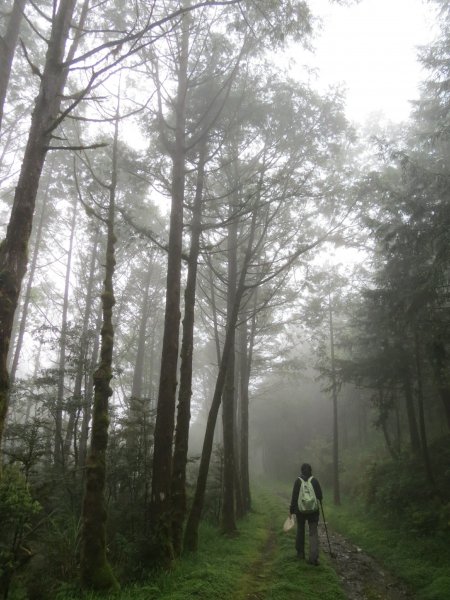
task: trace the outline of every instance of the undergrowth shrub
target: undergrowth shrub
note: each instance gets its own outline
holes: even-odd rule
[[[432,533],[450,533],[450,441],[447,437],[430,445],[430,458],[436,485],[431,485],[427,480],[422,462],[419,457],[414,457],[404,454],[396,460],[391,459],[371,464],[367,469],[366,484],[363,498],[368,509],[373,511],[378,516],[389,522],[401,522],[402,526],[419,535],[428,535]]]
[[[31,560],[33,553],[30,543],[30,539],[36,515],[40,512],[41,507],[37,501],[33,499],[27,481],[19,468],[14,465],[9,465],[4,467],[0,484],[0,593],[6,598],[15,574]]]

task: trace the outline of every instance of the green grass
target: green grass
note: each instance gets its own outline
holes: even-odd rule
[[[286,534],[279,530],[278,535],[278,551],[274,561],[272,572],[272,580],[268,590],[267,598],[271,600],[309,599],[336,600],[345,600],[346,596],[343,592],[336,574],[322,554],[320,558],[320,567],[311,567],[303,561],[298,561],[295,555],[294,545],[295,529]]]
[[[407,531],[401,524],[393,523],[377,518],[366,511],[362,504],[348,503],[344,500],[341,507],[327,506],[327,517],[334,528],[374,557],[392,573],[404,581],[414,592],[417,600],[446,600],[450,598],[450,540],[445,536],[435,535],[428,537]]]
[[[239,523],[239,536],[231,539],[223,536],[213,527],[203,523],[200,534],[200,550],[194,555],[185,556],[177,562],[172,571],[155,573],[146,581],[122,589],[118,595],[108,597],[123,600],[187,600],[197,599],[214,600],[243,600],[250,593],[256,598],[265,598],[269,600],[345,600],[346,596],[341,590],[337,576],[322,556],[320,567],[312,567],[296,559],[294,545],[295,529],[286,534],[281,530],[286,515],[286,502],[267,489],[259,488],[254,490],[255,506],[251,514]],[[59,593],[55,600],[94,600],[98,596],[66,588]]]

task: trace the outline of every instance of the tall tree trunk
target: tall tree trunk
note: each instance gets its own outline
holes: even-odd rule
[[[331,294],[329,294],[329,319],[330,341],[331,368],[332,384],[333,418],[333,497],[335,505],[340,505],[341,501],[340,494],[339,465],[339,433],[338,410],[338,398],[335,361],[334,328],[333,317],[333,310],[331,298]]]
[[[85,386],[83,402],[83,411],[80,434],[79,447],[78,463],[83,469],[83,479],[85,474],[84,468],[86,464],[89,433],[89,425],[91,420],[94,391],[94,372],[98,361],[100,346],[100,339],[102,324],[102,307],[99,303],[98,314],[96,320],[95,335],[93,345],[92,352],[87,371],[87,376],[85,382]]]
[[[248,334],[248,323],[244,321],[240,329],[240,391],[241,413],[241,430],[240,453],[240,470],[244,513],[248,512],[251,508],[250,476],[249,475],[249,385],[251,368],[253,344],[256,321],[256,313],[253,314],[250,336]],[[255,291],[255,303],[256,299],[257,290]]]
[[[441,337],[442,336],[436,336],[431,346],[431,362],[433,367],[434,377],[437,387],[439,395],[441,399],[448,429],[450,430],[450,379],[448,373],[449,367],[448,354],[445,347],[445,343]]]
[[[408,428],[410,437],[411,449],[416,454],[420,454],[420,439],[414,405],[414,401],[411,382],[409,369],[405,369],[403,376],[403,388],[405,401],[405,405],[408,423]]]
[[[0,38],[0,131],[1,133],[4,108],[14,55],[19,35],[20,27],[22,20],[24,7],[27,0],[14,0],[7,27],[4,36]]]
[[[65,379],[67,335],[67,320],[69,301],[69,291],[71,271],[73,249],[78,203],[77,199],[74,200],[73,213],[71,224],[69,243],[63,300],[62,319],[60,341],[60,351],[59,358],[57,394],[55,412],[55,431],[54,454],[54,465],[60,468],[64,468],[65,459],[63,451],[63,418],[65,387]]]
[[[5,238],[0,245],[0,449],[8,406],[9,378],[6,364],[15,310],[16,310],[22,281],[26,271],[28,243],[30,237],[37,192],[46,155],[58,117],[68,70],[64,62],[65,47],[72,21],[76,0],[66,0],[60,2],[53,22],[44,69],[42,74],[39,93],[36,99],[27,143]]]
[[[152,267],[150,263],[147,268],[146,277],[144,283],[144,288],[140,313],[140,317],[138,335],[138,340],[131,392],[132,402],[134,398],[139,399],[142,397],[143,378],[144,374],[145,352],[145,347],[148,317],[149,295],[150,285],[152,277]]]
[[[51,179],[51,169],[49,169],[47,183],[45,191],[35,239],[33,247],[33,253],[29,271],[28,281],[24,297],[17,338],[14,350],[14,354],[12,359],[10,371],[10,385],[14,383],[24,338],[33,282],[37,264],[42,236],[43,228],[46,216],[46,212],[48,201],[50,181]]]
[[[181,268],[183,228],[183,210],[185,183],[185,140],[187,77],[189,42],[189,19],[186,13],[182,16],[182,26],[177,96],[175,110],[176,119],[175,132],[175,148],[173,154],[172,183],[172,202],[171,206],[164,329],[157,411],[155,427],[152,486],[149,523],[151,528],[150,541],[152,558],[163,566],[170,566],[173,559],[173,549],[171,537],[171,509],[172,449],[175,418],[175,413],[179,343]],[[187,0],[183,6],[189,6]]]
[[[115,267],[115,247],[116,237],[114,231],[116,189],[117,185],[118,145],[118,130],[119,118],[117,110],[114,135],[111,182],[109,188],[109,206],[107,224],[107,237],[104,286],[102,296],[102,309],[103,321],[101,333],[100,363],[94,375],[94,404],[93,408],[91,442],[86,468],[86,485],[82,510],[81,556],[80,564],[82,585],[87,588],[98,591],[118,590],[119,585],[106,558],[106,520],[107,514],[104,495],[106,472],[106,453],[108,441],[109,409],[109,400],[113,392],[110,383],[112,375],[113,347],[114,343],[113,308],[115,303],[113,279]]]
[[[389,413],[388,403],[386,401],[384,397],[384,391],[382,386],[378,389],[380,413],[378,422],[380,425],[382,430],[386,445],[386,447],[392,459],[395,460],[398,456],[398,451],[392,441],[389,431],[388,423]]]
[[[208,271],[209,282],[211,294],[210,301],[213,319],[214,338],[216,353],[217,360],[217,364],[220,364],[221,358],[220,338],[219,334],[218,319],[218,315],[216,299],[215,290],[215,285],[213,277],[213,270],[211,267]]]
[[[146,421],[146,408],[143,403],[142,396],[146,347],[147,324],[149,315],[149,295],[150,285],[152,278],[152,265],[150,260],[146,266],[146,270],[140,309],[138,335],[136,355],[134,363],[133,377],[128,410],[128,417],[130,425],[127,429],[125,444],[133,451],[136,450],[136,446],[137,442],[140,438],[141,434],[137,434],[136,426],[140,428],[141,433],[145,429]]]
[[[210,410],[208,416],[194,497],[186,526],[184,538],[184,548],[189,551],[196,551],[198,547],[198,529],[203,508],[207,480],[213,445],[215,427],[223,393],[230,354],[233,347],[234,330],[237,322],[241,301],[245,291],[245,280],[248,267],[253,251],[253,244],[255,232],[256,214],[256,209],[253,213],[248,243],[235,295],[233,310],[228,313],[226,334],[220,361],[218,374]]]
[[[191,227],[191,237],[185,293],[185,310],[183,322],[181,351],[180,382],[175,439],[171,493],[172,497],[172,538],[175,555],[180,556],[182,548],[183,527],[186,515],[186,470],[188,450],[191,400],[192,392],[192,371],[194,332],[194,325],[198,261],[200,246],[204,176],[206,156],[206,138],[200,147],[196,190],[193,207]]]
[[[223,440],[224,463],[223,482],[223,494],[221,527],[224,534],[233,534],[236,530],[235,501],[235,336],[235,327],[230,328],[230,346],[225,385],[222,402]],[[234,218],[228,226],[228,277],[227,300],[227,315],[231,316],[235,303],[237,279],[237,241],[238,223]],[[234,207],[232,202],[230,209],[231,213]],[[228,322],[231,317],[227,317]]]
[[[427,436],[425,420],[424,405],[423,383],[422,370],[422,357],[419,336],[416,328],[414,335],[416,367],[417,383],[418,404],[419,426],[422,455],[426,476],[429,483],[434,486],[435,485],[428,448]]]
[[[93,308],[93,297],[96,280],[96,273],[98,258],[98,249],[100,233],[100,229],[98,226],[95,232],[90,262],[84,307],[84,311],[81,334],[79,344],[79,352],[77,360],[77,365],[75,377],[72,405],[69,411],[69,416],[64,443],[64,457],[69,456],[72,439],[75,441],[75,436],[76,432],[74,428],[76,417],[82,409],[83,405],[82,396],[83,379],[85,378],[88,347],[88,341],[89,325],[91,320]]]
[[[400,453],[403,445],[403,434],[401,425],[401,421],[399,401],[395,388],[392,393],[393,395],[392,403],[393,401],[395,420],[395,431],[396,435],[395,440],[395,445],[397,453]]]
[[[231,315],[227,324],[227,330],[212,402],[208,416],[201,457],[195,493],[192,505],[187,522],[184,537],[184,548],[189,551],[196,551],[198,547],[198,528],[200,521],[203,508],[206,485],[213,445],[215,427],[224,389],[228,364],[232,348],[233,329],[236,325],[238,313],[238,309],[237,305],[241,301],[243,290],[238,290],[236,297],[236,304],[235,309]]]

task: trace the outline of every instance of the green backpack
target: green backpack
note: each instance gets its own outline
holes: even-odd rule
[[[312,482],[313,477],[312,476],[306,481],[299,477],[301,485],[299,493],[298,504],[299,512],[303,514],[308,514],[316,512],[319,510],[319,504],[315,494],[314,488]]]

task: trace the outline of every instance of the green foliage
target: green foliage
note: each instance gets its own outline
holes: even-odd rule
[[[421,600],[442,600],[449,597],[450,566],[450,548],[448,542],[450,531],[450,482],[449,478],[450,458],[450,441],[447,435],[430,446],[430,456],[436,483],[435,488],[426,483],[423,466],[419,460],[403,454],[397,461],[387,460],[369,464],[365,472],[348,469],[360,483],[352,490],[358,490],[358,494],[347,494],[341,507],[328,507],[327,516],[335,528],[371,554],[402,578],[417,592],[417,598]]]
[[[203,518],[214,525],[218,525],[219,521],[221,509],[223,482],[223,467],[224,461],[223,450],[223,446],[218,445],[213,450],[205,494],[204,503],[202,514]],[[192,480],[196,482],[196,477]]]
[[[401,522],[405,528],[419,535],[430,535],[430,533],[450,533],[449,507],[450,489],[448,482],[448,474],[450,467],[450,453],[447,448],[449,441],[447,437],[430,447],[431,459],[437,483],[436,487],[427,482],[423,466],[417,459],[404,455],[397,460],[373,464],[368,470],[366,478],[367,484],[365,491],[365,499],[367,507],[387,522]]]
[[[70,514],[60,515],[57,517],[50,517],[47,521],[45,530],[42,538],[42,542],[45,547],[46,572],[53,578],[60,581],[70,581],[76,578],[78,573],[78,560],[79,522]]]
[[[34,518],[41,509],[39,503],[34,500],[24,477],[16,466],[5,466],[0,481],[0,591],[6,595],[15,572],[29,561],[32,556],[32,552],[28,545],[28,538]]]

